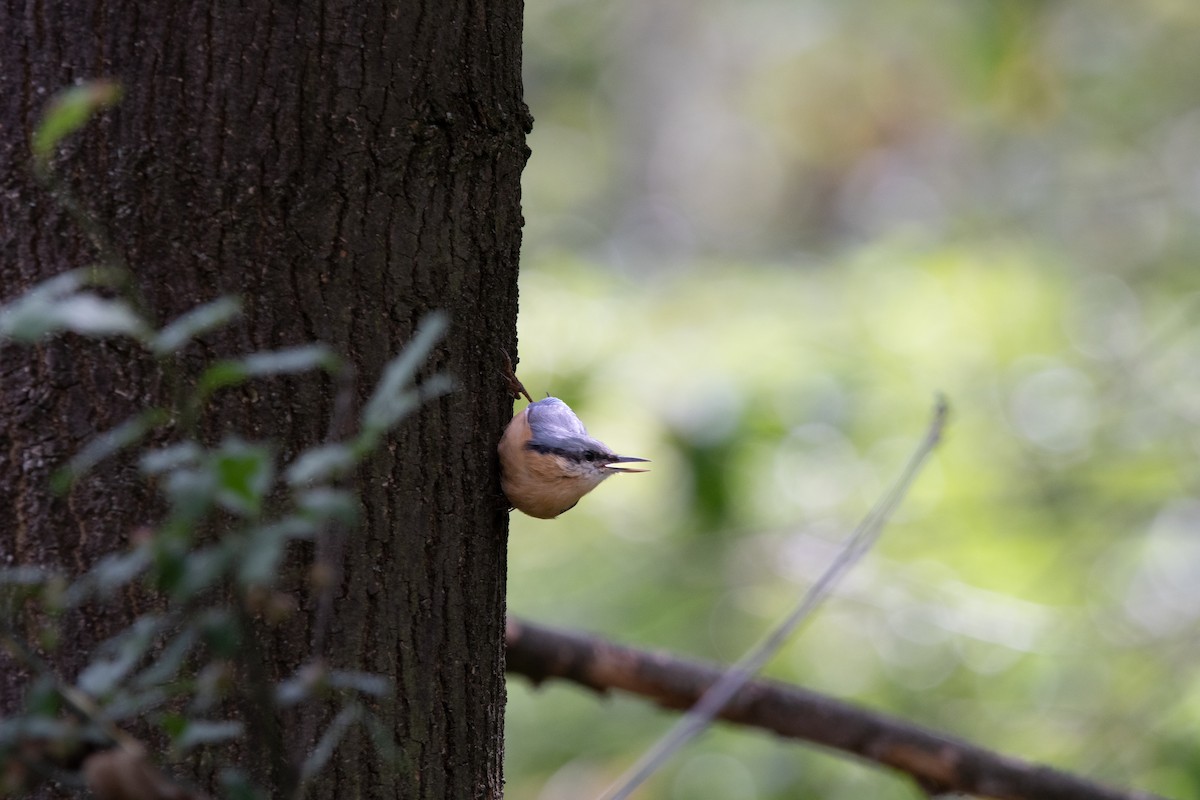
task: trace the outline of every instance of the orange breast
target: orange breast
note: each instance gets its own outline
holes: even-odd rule
[[[525,446],[532,436],[525,408],[514,417],[507,427],[498,446],[501,468],[502,488],[511,504],[520,511],[534,517],[545,519],[554,518],[575,505],[581,496],[593,487],[578,479],[565,475],[555,462],[556,457],[527,450]]]

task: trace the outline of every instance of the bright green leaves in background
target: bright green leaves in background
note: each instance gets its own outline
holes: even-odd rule
[[[529,5],[524,86],[536,120],[525,184],[520,376],[530,390],[564,396],[601,441],[655,461],[651,474],[613,478],[559,522],[514,521],[509,604],[518,614],[727,662],[735,660],[806,585],[906,454],[934,391],[945,391],[955,411],[946,441],[878,547],[835,600],[769,669],[777,676],[874,705],[1014,753],[1174,797],[1200,796],[1200,758],[1186,748],[1200,714],[1197,518],[1200,373],[1195,267],[1200,260],[1200,103],[1194,90],[1200,6],[1171,0],[924,3],[805,0],[650,4],[616,1]],[[626,701],[599,706],[557,688],[534,694],[516,680],[509,691],[508,794],[520,800],[596,795],[669,721]],[[882,775],[747,734],[717,730],[647,789],[648,798],[693,798],[701,786],[724,798],[913,797],[911,788]]]
[[[772,676],[870,704],[1006,751],[1124,784],[1190,797],[1190,768],[1172,745],[1192,727],[1191,707],[1200,700],[1200,683],[1190,675],[1196,621],[1193,481],[1199,439],[1191,432],[1200,385],[1190,299],[1138,294],[1116,275],[1067,276],[1054,255],[1032,249],[933,249],[894,244],[813,271],[707,265],[685,273],[603,280],[597,265],[547,264],[522,276],[521,378],[532,392],[550,391],[571,403],[593,434],[615,448],[654,459],[652,473],[612,478],[560,521],[513,520],[510,605],[515,614],[729,663],[743,653],[817,575],[914,444],[934,392],[945,391],[955,410],[945,441],[878,546],[829,605],[767,670]],[[567,699],[570,688],[531,690],[518,679],[509,687],[510,793],[531,799],[568,777],[605,787],[671,720],[628,701],[605,704]],[[735,760],[745,797],[910,797],[905,784],[747,733],[725,731],[694,745],[648,790],[647,797],[685,797],[711,758]],[[1130,741],[1129,725],[1160,732]]]

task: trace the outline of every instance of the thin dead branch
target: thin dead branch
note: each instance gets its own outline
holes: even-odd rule
[[[789,614],[705,691],[677,722],[611,787],[602,795],[601,800],[625,800],[679,749],[711,724],[740,689],[754,677],[833,591],[842,578],[873,546],[942,437],[948,414],[948,406],[944,397],[939,395],[926,431],[898,478],[876,502],[817,580],[809,587]]]
[[[1075,775],[989,751],[982,747],[794,686],[758,678],[747,683],[730,699],[718,716],[725,721],[758,728],[853,755],[910,775],[930,794],[954,792],[1001,800],[1163,800],[1153,794],[1109,787]],[[643,651],[587,635],[559,631],[510,617],[507,624],[507,670],[539,683],[552,678],[568,680],[602,693],[618,690],[646,697],[668,709],[688,709],[726,672],[722,668],[665,654]]]

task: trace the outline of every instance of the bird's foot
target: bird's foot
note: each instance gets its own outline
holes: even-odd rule
[[[532,403],[532,398],[520,380],[516,377],[511,359],[506,351],[502,351],[505,361],[505,368],[502,373],[507,381],[509,393],[514,400],[524,396],[526,400]]]

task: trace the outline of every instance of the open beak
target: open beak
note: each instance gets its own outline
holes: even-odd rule
[[[611,470],[630,473],[640,473],[650,471],[645,469],[623,466],[622,464],[634,462],[643,463],[649,463],[648,459],[626,456],[615,456],[613,460],[605,464],[604,467]]]

